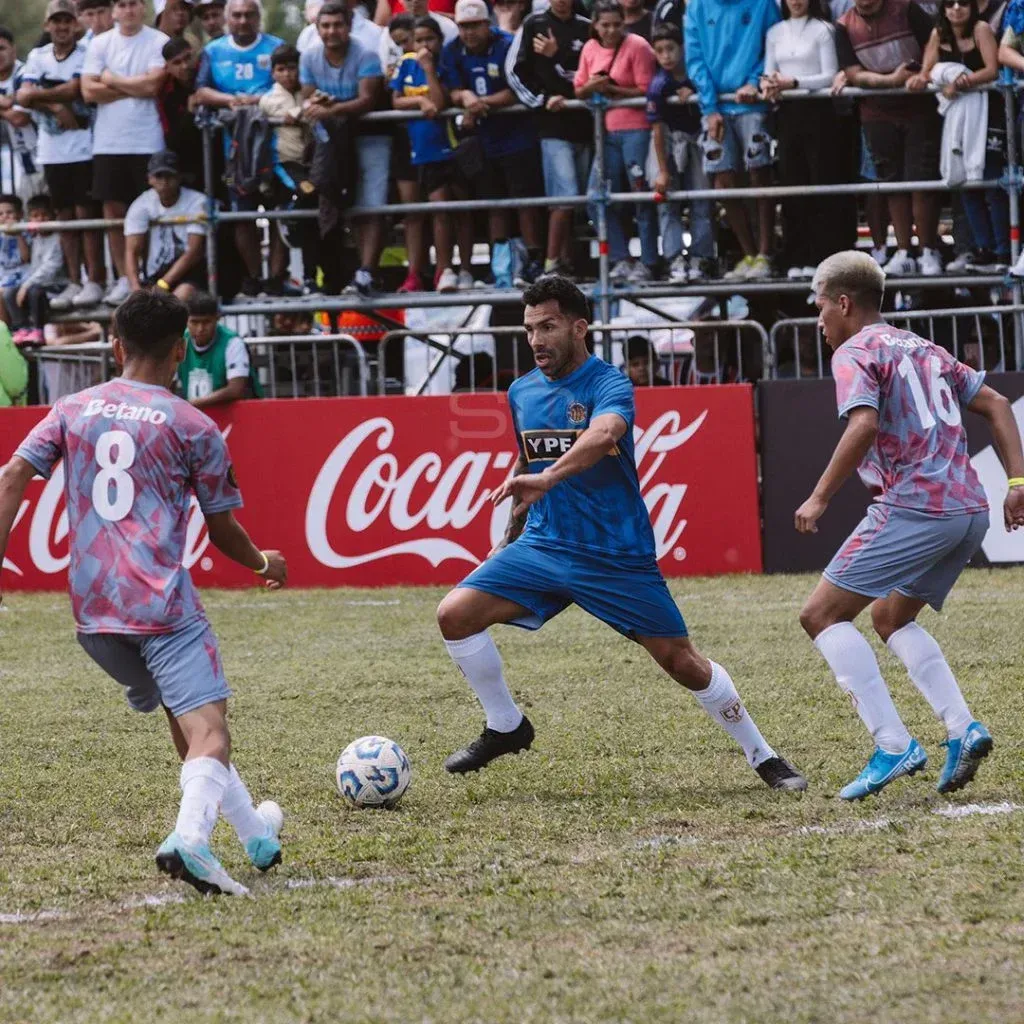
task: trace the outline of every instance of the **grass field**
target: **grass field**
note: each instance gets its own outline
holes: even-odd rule
[[[439,590],[214,592],[205,597],[233,685],[235,758],[257,801],[272,796],[286,809],[285,863],[265,878],[254,878],[222,823],[214,839],[226,865],[253,888],[254,898],[206,900],[155,873],[152,853],[175,821],[178,773],[162,718],[136,716],[74,642],[66,597],[9,595],[0,627],[0,1021],[729,1021],[1012,1021],[1024,1019],[1024,811],[1020,769],[1024,730],[1021,647],[1024,571],[968,571],[941,617],[924,615],[998,745],[973,785],[949,802],[933,791],[943,754],[941,728],[888,651],[879,656],[906,720],[932,756],[928,771],[859,806],[835,799],[870,751],[862,726],[795,620],[812,577],[690,579],[672,585],[699,645],[727,665],[767,737],[809,775],[811,789],[803,797],[770,793],[692,699],[659,673],[641,651],[574,609],[537,634],[498,630],[510,680],[538,730],[534,751],[465,779],[445,776],[442,757],[479,731],[482,714],[438,639],[432,616]],[[333,786],[333,762],[348,740],[375,731],[401,741],[413,762],[413,786],[396,812],[347,812]]]

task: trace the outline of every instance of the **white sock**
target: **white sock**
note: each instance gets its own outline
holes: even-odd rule
[[[182,766],[180,778],[182,797],[175,829],[184,841],[191,845],[204,845],[208,843],[217,819],[222,799],[230,778],[229,770],[215,758],[200,757],[186,761]]]
[[[233,764],[229,767],[230,777],[221,802],[220,811],[224,818],[234,829],[240,841],[244,844],[251,839],[262,837],[267,834],[267,822],[256,812],[248,790]]]
[[[949,737],[955,739],[962,738],[973,719],[964,698],[939,646],[933,637],[914,621],[891,634],[887,645],[906,667],[911,679],[946,726]]]
[[[516,705],[505,682],[500,655],[490,635],[485,631],[461,640],[453,641],[445,640],[445,645],[450,655],[465,677],[485,710],[488,728],[500,732],[513,732],[523,720],[523,715]]]
[[[839,622],[825,629],[814,639],[814,644],[827,661],[835,676],[840,687],[850,696],[859,715],[879,748],[890,754],[901,753],[910,745],[911,738],[895,707],[881,675],[874,652],[864,637],[851,622]]]
[[[729,673],[721,666],[711,661],[712,677],[705,690],[691,691],[707,712],[742,748],[749,764],[755,768],[768,759],[776,756],[775,752],[765,740],[744,707]]]

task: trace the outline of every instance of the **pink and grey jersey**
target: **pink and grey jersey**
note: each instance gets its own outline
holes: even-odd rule
[[[877,323],[862,330],[834,351],[831,364],[836,386],[839,415],[844,418],[855,406],[869,406],[878,410],[879,426],[876,442],[859,467],[860,477],[881,503],[935,515],[959,515],[988,508],[986,494],[969,460],[966,433],[962,421],[962,407],[968,406],[983,385],[984,375],[961,363],[942,348],[910,332]]]
[[[63,457],[70,538],[69,584],[74,617],[81,633],[155,634],[175,630],[203,616],[203,609],[183,561],[192,494],[205,515],[241,507],[242,501],[231,468],[227,447],[214,421],[162,387],[117,379],[60,399],[15,452],[48,479],[56,463]]]

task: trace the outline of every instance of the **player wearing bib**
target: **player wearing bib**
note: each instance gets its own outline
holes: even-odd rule
[[[184,355],[185,305],[168,293],[136,292],[114,312],[114,358],[125,367],[122,377],[61,399],[25,439],[0,475],[0,557],[26,487],[34,475],[64,474],[70,547],[69,588],[80,643],[93,660],[125,688],[130,706],[147,713],[163,705],[182,764],[182,799],[175,829],[158,850],[157,866],[204,892],[246,893],[226,872],[210,850],[209,841],[219,810],[235,829],[254,865],[264,871],[281,860],[276,824],[254,808],[246,787],[229,759],[230,741],[226,721],[227,686],[216,641],[183,561],[192,496],[205,516],[211,542],[223,553],[260,574],[276,589],[286,580],[286,564],[279,552],[259,552],[232,514],[242,503],[224,440],[214,422],[164,387]]]
[[[852,621],[870,603],[875,631],[900,660],[947,730],[947,756],[937,789],[952,793],[969,782],[994,745],[986,727],[974,719],[936,641],[915,620],[926,604],[939,610],[961,572],[980,547],[989,526],[988,500],[969,460],[962,411],[965,407],[985,417],[1010,480],[1004,507],[1005,528],[1024,526],[1024,454],[1009,402],[984,383],[984,377],[926,339],[886,325],[880,314],[885,275],[868,255],[844,251],[822,262],[813,280],[820,326],[833,353],[832,362],[840,417],[848,420],[847,428],[812,495],[795,513],[797,530],[813,532],[830,499],[856,467],[875,498],[866,516],[837,553],[801,613],[801,623],[847,692],[877,746],[862,774],[839,792],[842,799],[857,800],[877,792],[894,779],[920,771],[928,761],[922,745],[910,735],[895,709],[871,648]]]
[[[567,279],[548,274],[524,292],[526,332],[537,368],[511,385],[509,402],[521,454],[513,474],[491,498],[496,504],[511,496],[513,504],[507,536],[486,561],[443,599],[437,616],[447,649],[483,705],[488,720],[480,737],[447,759],[445,769],[456,774],[478,770],[500,755],[530,748],[534,727],[514,703],[505,681],[500,656],[486,629],[502,622],[535,630],[573,603],[644,646],[667,673],[693,692],[708,713],[742,748],[750,764],[770,788],[804,790],[807,781],[770,747],[750,718],[726,669],[704,658],[688,640],[686,626],[658,568],[653,533],[639,486],[633,443],[634,401],[632,385],[618,370],[587,352],[588,304],[580,290]]]

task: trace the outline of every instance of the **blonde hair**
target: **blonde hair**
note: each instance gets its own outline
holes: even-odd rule
[[[834,254],[820,263],[815,272],[812,282],[812,291],[835,300],[842,294],[847,295],[856,305],[869,306],[876,310],[880,309],[884,293],[885,274],[878,264],[869,254],[853,250],[848,250]]]

